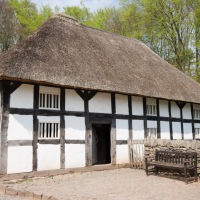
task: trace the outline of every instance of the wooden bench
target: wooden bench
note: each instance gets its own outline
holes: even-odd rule
[[[197,171],[197,153],[195,152],[188,152],[172,151],[156,150],[155,155],[155,161],[151,161],[146,158],[145,157],[146,170],[146,174],[148,177],[149,166],[154,166],[155,173],[157,174],[160,167],[161,168],[176,169],[181,171],[184,173],[185,181],[187,184],[189,180],[198,180]],[[195,175],[192,177],[188,177],[188,173]]]

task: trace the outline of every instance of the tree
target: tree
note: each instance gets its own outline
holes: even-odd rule
[[[0,0],[0,52],[6,51],[9,48],[18,41],[19,25],[18,20],[17,22],[16,16],[14,11],[10,5],[8,1],[4,0]]]
[[[16,16],[20,24],[20,38],[22,38],[28,35],[29,35],[39,27],[41,23],[36,5],[29,0],[9,0],[10,3],[12,8],[15,10]]]
[[[64,7],[63,10],[64,8],[64,13],[73,17],[79,21],[80,23],[84,23],[85,22],[89,19],[90,15],[89,9],[87,8],[86,8],[82,3],[81,6],[74,6]]]

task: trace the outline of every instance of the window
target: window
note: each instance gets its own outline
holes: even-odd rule
[[[39,123],[39,133],[38,138],[41,139],[59,139],[60,137],[60,124],[58,123]]]
[[[60,107],[60,95],[58,94],[47,93],[41,92],[40,95],[39,106],[40,108],[51,109],[59,109]]]
[[[195,128],[195,139],[200,139],[200,128]]]
[[[157,137],[157,128],[147,128],[147,137],[148,137],[156,139]]]
[[[146,105],[146,114],[149,115],[156,115],[157,114],[156,111],[156,106],[154,105]]]
[[[197,109],[193,109],[193,113],[194,119],[200,119],[200,110]]]

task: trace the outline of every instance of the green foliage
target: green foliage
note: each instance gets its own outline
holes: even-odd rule
[[[185,73],[191,76],[200,83],[200,4],[200,0],[119,0],[121,7],[117,9],[112,7],[108,8],[100,9],[93,13],[81,3],[81,6],[70,6],[62,8],[55,7],[53,10],[49,5],[43,6],[39,11],[36,6],[36,5],[29,0],[0,0],[5,3],[0,5],[0,51],[6,50],[20,39],[30,34],[34,31],[45,21],[58,11],[60,11],[75,18],[81,23],[89,26],[119,34],[129,37],[141,40],[164,59]]]
[[[83,23],[89,19],[90,15],[89,9],[87,8],[83,5],[79,6],[75,6],[65,7],[62,9],[64,9],[64,13],[73,17],[79,21],[79,22]]]

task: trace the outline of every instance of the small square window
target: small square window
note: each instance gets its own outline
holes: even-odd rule
[[[59,139],[60,137],[60,124],[58,123],[47,123],[43,122],[45,123],[39,123],[39,127],[38,136],[39,139]]]
[[[194,119],[200,119],[200,110],[197,109],[193,109],[193,113]]]
[[[154,105],[146,105],[146,114],[149,115],[154,115],[158,114],[156,113],[157,111],[156,110],[156,106]]]
[[[39,108],[52,109],[60,109],[60,95],[58,94],[48,93],[40,92],[39,104]]]
[[[157,128],[147,128],[147,137],[154,138],[152,139],[157,139]]]

